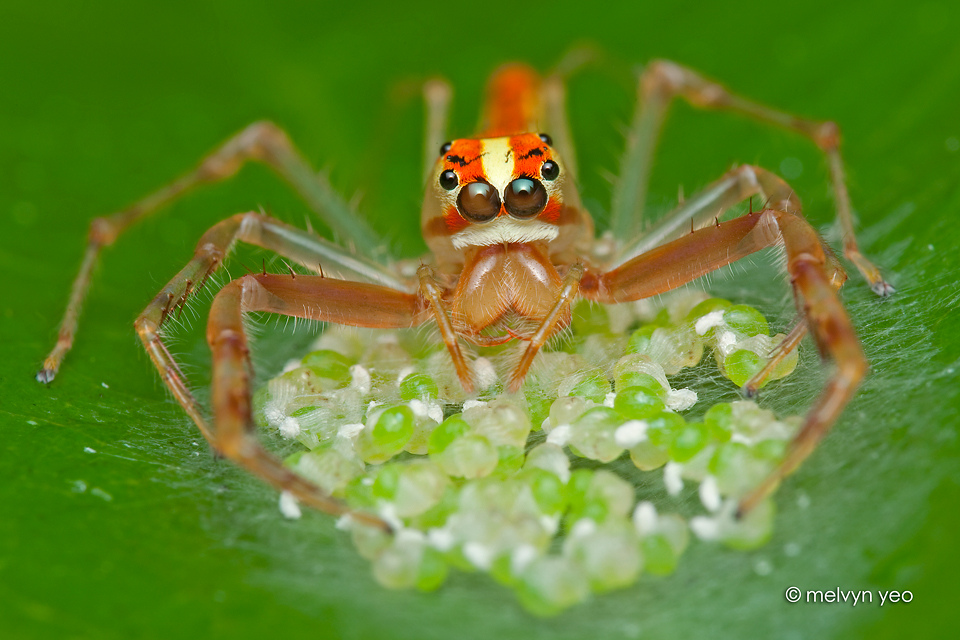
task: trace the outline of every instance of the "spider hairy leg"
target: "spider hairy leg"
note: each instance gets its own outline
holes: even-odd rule
[[[433,269],[426,265],[421,265],[418,269],[417,273],[419,280],[421,293],[430,306],[445,344],[452,358],[455,370],[463,388],[466,393],[472,393],[474,389],[473,377],[471,369],[460,348],[457,337],[457,333],[452,324],[450,317],[442,299],[444,291],[437,281]]]
[[[648,252],[669,241],[690,233],[698,228],[714,224],[715,218],[736,204],[754,196],[760,196],[766,202],[781,210],[801,215],[801,204],[793,189],[777,175],[761,167],[750,165],[741,165],[688,199],[676,209],[659,220],[653,227],[633,241],[625,243],[623,247],[609,264],[608,268],[618,267],[642,253]],[[748,398],[756,396],[759,389],[780,363],[800,342],[807,332],[806,323],[801,319],[774,350],[764,368],[744,385],[742,392]],[[847,276],[836,257],[827,245],[821,243],[825,258],[829,263],[833,285],[839,289],[846,280]]]
[[[780,364],[793,350],[797,348],[808,331],[807,325],[804,319],[800,318],[784,339],[774,348],[763,368],[744,384],[742,391],[745,397],[752,398],[756,396],[759,390]],[[837,289],[841,288],[847,278],[829,248],[824,246],[825,253],[828,259],[832,259],[836,269],[830,283]]]
[[[242,332],[228,322],[231,296],[241,296],[235,290],[240,285],[230,285],[215,298],[208,335],[215,354],[215,421],[212,429],[189,389],[179,368],[161,340],[158,330],[176,302],[185,298],[192,283],[203,283],[220,265],[233,242],[238,239],[259,243],[282,254],[303,253],[303,245],[285,243],[278,231],[291,229],[278,222],[256,214],[240,214],[215,225],[201,238],[193,259],[154,299],[137,320],[135,327],[162,379],[214,449],[229,457],[281,490],[289,491],[303,503],[334,514],[346,513],[346,508],[315,486],[286,469],[251,437],[231,422],[238,414],[249,416],[249,368],[246,339]],[[320,320],[371,326],[410,326],[418,308],[417,296],[380,285],[345,281],[319,276],[303,276],[295,279],[288,276],[268,274],[237,282],[266,283],[269,287],[248,285],[246,310],[263,310]],[[358,519],[382,528],[387,526],[379,519],[363,514],[352,514]],[[238,307],[245,299],[237,298],[237,316],[243,315]],[[216,380],[233,380],[233,386]],[[218,334],[217,327],[230,326]]]
[[[585,298],[603,303],[622,302],[644,298],[668,291],[763,248],[783,242],[787,256],[787,270],[805,314],[806,325],[812,332],[824,356],[834,359],[836,367],[813,407],[808,412],[800,432],[791,443],[786,459],[751,493],[740,504],[738,513],[743,516],[770,495],[782,478],[797,468],[826,434],[852,396],[866,372],[867,363],[852,325],[838,297],[834,267],[817,234],[800,214],[773,210],[764,210],[701,229],[641,255],[621,266],[607,272],[587,271],[581,283],[581,293]]]
[[[788,254],[788,271],[797,294],[802,301],[807,323],[824,357],[830,356],[835,364],[835,370],[812,408],[808,411],[801,429],[790,444],[785,459],[755,490],[741,501],[737,512],[740,517],[749,512],[775,490],[781,480],[799,467],[828,432],[854,394],[867,371],[868,365],[853,327],[838,297],[836,288],[824,266],[823,257],[811,251],[817,240],[815,231],[802,218],[779,216],[778,221]]]
[[[426,319],[417,296],[376,285],[315,276],[302,276],[295,279],[281,274],[255,274],[235,280],[218,292],[211,308],[207,332],[207,340],[213,354],[213,391],[212,398],[214,418],[211,444],[222,454],[282,491],[287,491],[304,504],[333,515],[349,514],[356,521],[388,531],[390,527],[378,517],[353,511],[315,485],[283,466],[282,462],[265,450],[256,437],[251,414],[251,370],[249,362],[249,348],[243,324],[243,315],[254,310],[363,327],[390,328],[410,327]]]
[[[199,240],[192,259],[154,298],[135,321],[134,326],[145,348],[164,381],[176,398],[215,448],[211,434],[199,406],[185,383],[179,368],[160,339],[160,329],[172,312],[186,304],[189,296],[202,288],[211,274],[219,268],[235,241],[239,240],[262,247],[308,265],[323,259],[338,266],[347,273],[379,278],[378,269],[355,257],[336,245],[261,214],[249,212],[235,215],[213,226]]]
[[[571,314],[571,306],[577,297],[581,280],[585,270],[581,263],[575,263],[570,268],[564,279],[559,295],[553,307],[543,319],[534,334],[529,338],[529,342],[518,364],[511,374],[507,389],[512,393],[518,392],[537,354],[550,337],[556,334],[559,328],[569,323]]]
[[[714,224],[716,218],[735,205],[754,196],[760,196],[773,208],[785,211],[798,213],[802,210],[800,201],[791,187],[780,177],[766,169],[753,165],[742,165],[733,169],[721,178],[687,199],[677,208],[664,216],[648,230],[625,243],[608,266],[618,266],[639,255],[686,234],[695,229]],[[838,262],[833,260],[839,273],[844,273]]]

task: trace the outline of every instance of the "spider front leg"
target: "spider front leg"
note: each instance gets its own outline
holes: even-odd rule
[[[207,331],[207,340],[213,355],[213,427],[208,438],[216,450],[282,491],[288,491],[305,504],[334,515],[348,513],[350,509],[315,485],[284,467],[281,461],[265,450],[256,437],[252,419],[249,349],[242,318],[247,312],[262,311],[313,320],[361,327],[388,328],[410,327],[421,323],[428,317],[419,296],[376,285],[315,276],[296,276],[273,274],[256,274],[234,280],[218,293],[212,305]],[[388,531],[388,525],[373,515],[352,512],[353,518]]]
[[[427,265],[421,265],[417,272],[421,294],[430,307],[448,351],[451,356],[455,370],[465,392],[469,394],[475,391],[471,369],[459,345],[457,335],[443,301],[444,290],[436,280],[434,270]]]
[[[381,285],[347,281],[320,276],[268,275],[248,276],[229,285],[215,297],[207,336],[214,353],[214,397],[215,423],[212,429],[158,332],[163,323],[220,266],[233,242],[241,240],[262,246],[298,261],[314,264],[321,259],[329,259],[342,270],[364,276],[368,266],[339,247],[259,214],[240,214],[215,225],[200,240],[193,258],[136,319],[135,327],[147,351],[169,389],[214,449],[233,459],[281,490],[286,490],[306,504],[333,514],[345,513],[347,508],[311,483],[291,472],[262,448],[250,432],[250,377],[247,342],[240,319],[245,311],[259,310],[324,321],[375,327],[408,327],[423,321],[421,300],[417,295]],[[365,514],[354,514],[361,520],[382,528],[388,528],[380,519]]]
[[[46,383],[54,379],[64,358],[72,346],[83,301],[89,288],[93,269],[103,248],[112,245],[121,233],[136,223],[176,200],[196,186],[224,180],[236,174],[247,161],[254,160],[265,163],[296,188],[314,211],[345,241],[364,253],[369,253],[380,246],[379,236],[361,219],[356,216],[323,176],[316,173],[293,145],[286,133],[273,123],[263,121],[252,124],[205,157],[194,170],[136,202],[126,210],[110,216],[96,218],[91,223],[86,250],[78,273],[73,283],[56,344],[45,360],[36,377],[38,381]]]
[[[165,383],[208,440],[213,440],[198,404],[184,381],[184,377],[160,338],[160,329],[172,313],[178,313],[187,302],[190,295],[200,289],[214,271],[219,268],[233,244],[239,240],[265,248],[312,268],[318,268],[322,261],[334,270],[365,279],[370,279],[400,290],[403,286],[382,267],[353,255],[338,245],[260,214],[247,213],[233,216],[215,225],[202,236],[190,261],[154,298],[134,323],[138,335]]]
[[[571,314],[571,306],[578,294],[581,280],[585,271],[584,266],[580,263],[574,263],[565,277],[555,304],[541,322],[536,331],[528,338],[529,342],[518,364],[511,375],[508,384],[508,391],[512,393],[518,392],[537,354],[550,337],[554,335],[559,328],[569,323]]]
[[[742,165],[731,170],[721,178],[687,199],[678,207],[658,220],[651,228],[641,234],[636,234],[631,241],[625,242],[607,267],[619,266],[639,255],[686,234],[695,229],[714,224],[717,219],[736,204],[758,196],[771,208],[793,213],[801,214],[801,203],[791,186],[773,172],[755,165]],[[842,267],[834,260],[835,268],[842,274]]]
[[[772,210],[765,210],[701,229],[641,255],[621,266],[606,272],[587,271],[581,282],[581,296],[604,304],[642,299],[668,291],[761,249],[782,242],[786,250],[788,274],[805,315],[807,327],[811,330],[824,356],[833,357],[836,368],[814,405],[807,413],[802,428],[790,444],[785,459],[755,490],[742,499],[738,511],[741,516],[750,511],[774,490],[782,478],[797,468],[829,430],[853,395],[867,369],[867,363],[853,327],[839,299],[830,260],[816,231],[798,214]]]
[[[844,254],[854,264],[878,295],[885,296],[893,294],[894,288],[884,281],[879,271],[860,251],[856,241],[849,195],[846,185],[844,166],[839,150],[840,133],[836,123],[810,120],[779,111],[730,93],[724,86],[703,77],[688,68],[670,61],[658,60],[647,65],[640,79],[637,111],[628,136],[628,142],[621,168],[621,177],[614,190],[610,227],[618,237],[631,237],[639,231],[654,150],[670,104],[676,96],[684,97],[693,106],[706,109],[727,110],[795,131],[813,141],[825,155],[829,165],[839,219],[844,233]]]
[[[623,245],[607,268],[619,267],[641,254],[652,250],[665,243],[706,225],[715,225],[720,216],[737,203],[758,196],[779,210],[801,215],[801,204],[793,189],[777,175],[761,167],[749,165],[743,165],[730,171],[723,177],[688,199],[676,209],[662,218],[646,233]],[[748,397],[753,397],[778,365],[800,342],[807,332],[806,323],[801,318],[771,354],[766,365],[743,386],[743,393]],[[822,245],[831,270],[831,281],[838,289],[846,280],[846,274],[833,253],[826,246]]]

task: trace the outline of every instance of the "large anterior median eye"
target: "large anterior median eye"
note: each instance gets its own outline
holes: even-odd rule
[[[538,215],[545,207],[547,200],[547,195],[544,187],[540,181],[529,178],[517,178],[506,187],[504,199],[506,209],[511,216],[518,218],[528,218]]]
[[[466,185],[461,188],[457,201],[459,211],[469,220],[475,222],[485,222],[491,220],[497,216],[500,210],[501,203],[499,194],[495,188],[486,182],[474,182]]]

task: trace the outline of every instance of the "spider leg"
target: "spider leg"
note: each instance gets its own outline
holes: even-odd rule
[[[743,165],[732,170],[720,179],[685,201],[681,206],[662,218],[646,233],[625,245],[607,267],[608,269],[620,266],[639,255],[650,251],[666,242],[690,233],[689,230],[711,225],[730,207],[748,198],[759,195],[768,203],[780,210],[802,216],[801,204],[793,189],[777,175],[761,167],[749,165]],[[798,345],[807,332],[805,321],[801,318],[784,339],[774,350],[764,368],[744,385],[743,392],[747,397],[753,397],[778,364]],[[846,274],[833,253],[827,245],[821,242],[824,255],[831,269],[831,280],[838,289],[846,280]]]
[[[575,181],[579,175],[574,141],[569,124],[569,119],[566,108],[566,89],[565,84],[568,78],[587,65],[597,56],[596,52],[587,47],[577,47],[567,53],[550,74],[544,78],[540,90],[546,128],[543,132],[549,134],[553,140],[552,145],[563,159],[567,174]]]
[[[714,224],[716,219],[731,207],[754,196],[760,196],[773,208],[794,213],[801,214],[801,204],[793,189],[779,176],[761,167],[750,165],[742,165],[731,170],[721,178],[686,200],[677,208],[657,221],[653,227],[624,244],[607,267],[618,266],[669,241],[689,233],[693,229]]]
[[[344,249],[261,214],[247,213],[233,216],[215,225],[202,236],[190,261],[155,297],[135,321],[134,326],[147,351],[165,383],[178,401],[198,425],[206,438],[212,439],[200,408],[186,384],[178,367],[160,339],[160,329],[170,313],[185,304],[190,294],[201,288],[210,276],[222,263],[234,242],[240,240],[274,251],[288,258],[312,266],[325,259],[348,273],[363,276],[371,275],[367,263],[351,255]]]
[[[440,153],[440,148],[446,141],[448,123],[452,98],[452,89],[447,81],[436,78],[426,82],[423,87],[423,93],[426,110],[426,116],[424,146],[424,170],[423,174],[425,182],[431,178],[431,173]]]
[[[348,514],[349,508],[312,483],[286,468],[279,459],[267,452],[256,438],[251,413],[251,373],[248,344],[243,324],[243,315],[256,310],[354,326],[386,328],[409,327],[420,323],[427,317],[417,296],[378,285],[314,276],[289,277],[281,274],[252,274],[233,281],[218,293],[211,308],[206,337],[213,354],[213,381],[212,396],[214,428],[203,433],[215,449],[280,490],[289,492],[305,504],[334,515]],[[388,525],[379,518],[365,513],[350,513],[356,520],[390,531]]]
[[[160,338],[160,328],[174,310],[186,304],[188,297],[202,287],[212,273],[219,268],[234,242],[240,240],[257,245],[311,266],[323,259],[329,259],[347,272],[363,276],[371,275],[367,263],[351,255],[343,248],[294,228],[270,217],[255,213],[241,213],[215,224],[200,238],[191,260],[154,298],[134,323],[138,335],[164,382],[207,439],[214,442],[198,404],[184,381],[184,376]],[[394,288],[380,287],[400,295],[407,295]]]
[[[242,219],[237,240],[273,250],[311,270],[316,270],[322,266],[329,273],[356,278],[362,281],[374,283],[401,290],[409,288],[406,280],[397,277],[395,272],[338,244],[312,233],[284,223],[265,215],[253,213],[240,214]]]
[[[801,429],[789,446],[786,458],[754,491],[741,500],[738,513],[746,514],[771,493],[783,477],[795,470],[828,432],[857,388],[868,367],[853,327],[839,299],[831,262],[817,233],[802,216],[778,210],[764,210],[701,229],[641,255],[621,266],[606,272],[586,271],[581,283],[581,295],[587,299],[608,303],[636,300],[668,291],[763,248],[783,242],[787,257],[787,270],[806,319],[806,325],[812,332],[824,356],[833,357],[836,367],[813,407],[808,411]]]
[[[764,367],[747,381],[742,388],[742,392],[746,398],[752,398],[756,396],[760,388],[784,359],[797,348],[808,331],[804,320],[800,319],[778,345],[773,348]]]
[[[536,355],[550,337],[554,335],[559,327],[569,321],[571,305],[577,297],[581,280],[584,274],[584,266],[578,262],[570,267],[565,277],[555,304],[529,339],[529,342],[518,364],[511,375],[508,384],[508,390],[512,393],[518,392]]]
[[[611,227],[617,237],[630,237],[640,230],[653,153],[668,108],[674,97],[681,96],[693,106],[706,109],[729,110],[757,120],[790,129],[812,140],[827,157],[839,218],[844,234],[844,253],[863,275],[875,293],[884,297],[894,292],[893,287],[884,281],[879,271],[859,250],[855,236],[849,194],[846,186],[844,166],[839,150],[840,134],[837,123],[816,121],[797,117],[732,94],[723,86],[707,79],[687,68],[669,61],[659,60],[650,63],[640,77],[638,106],[628,137],[628,144],[621,167],[621,177],[614,190],[611,218]]]
[[[201,237],[193,258],[161,291],[135,321],[135,328],[162,379],[214,449],[233,459],[280,489],[289,491],[304,503],[330,513],[344,513],[346,508],[312,484],[286,469],[249,435],[249,370],[247,341],[239,320],[246,311],[267,311],[317,320],[360,326],[389,327],[411,326],[423,322],[422,306],[417,295],[381,285],[347,281],[321,276],[251,275],[231,283],[215,297],[207,337],[214,352],[214,405],[217,429],[211,429],[176,362],[161,339],[160,328],[167,317],[220,266],[233,243],[238,239],[257,244],[296,260],[312,261],[307,242],[298,243],[292,228],[262,215],[250,213],[234,216],[217,224]],[[357,518],[383,528],[386,524],[368,515],[355,514]],[[349,272],[352,264],[340,265]],[[241,425],[236,424],[241,418],[248,421]]]
[[[473,392],[474,388],[471,369],[460,348],[456,331],[453,327],[450,317],[442,301],[444,290],[437,281],[433,269],[427,265],[421,265],[417,272],[423,297],[429,304],[445,344],[450,354],[458,377],[465,392],[469,394]]]
[[[325,177],[316,173],[293,145],[285,132],[271,122],[261,121],[250,125],[203,159],[194,170],[141,199],[125,210],[110,216],[96,218],[91,222],[86,249],[79,271],[73,283],[64,316],[59,329],[57,343],[47,357],[37,379],[41,382],[53,381],[63,359],[72,346],[83,301],[89,288],[93,268],[102,249],[114,243],[119,235],[132,225],[176,200],[193,187],[226,179],[234,175],[249,159],[266,163],[291,184],[331,229],[360,252],[369,254],[381,244],[379,236],[360,218],[355,215],[346,203],[333,189]],[[385,268],[380,268],[383,273],[388,274]]]

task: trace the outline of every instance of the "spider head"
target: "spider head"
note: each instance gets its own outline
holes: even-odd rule
[[[461,251],[467,247],[507,243],[550,242],[558,237],[572,183],[566,177],[563,165],[546,134],[528,133],[502,137],[479,139],[458,139],[443,145],[428,184],[422,218],[424,237],[434,251],[450,250]]]

